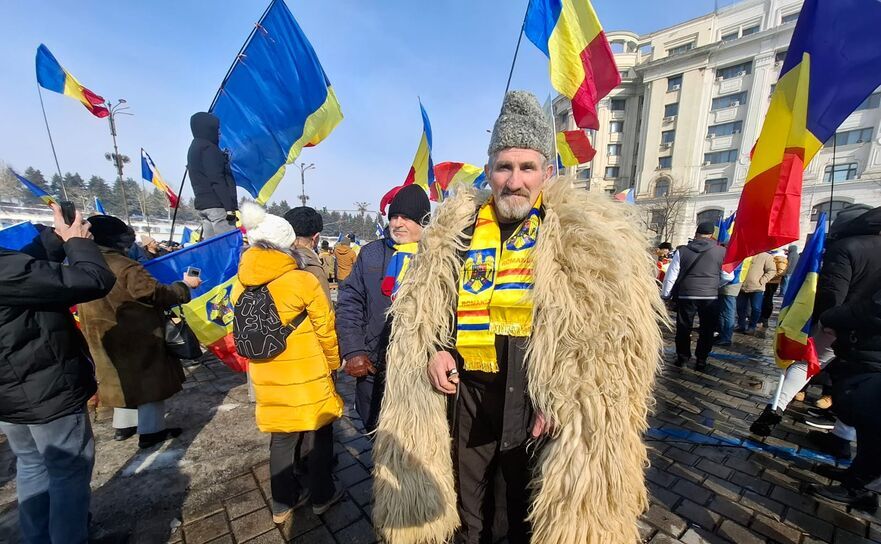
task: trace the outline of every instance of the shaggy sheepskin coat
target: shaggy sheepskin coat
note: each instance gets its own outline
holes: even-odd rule
[[[591,544],[632,543],[638,541],[637,518],[648,505],[644,479],[647,456],[642,438],[661,349],[660,325],[663,311],[647,241],[630,206],[611,202],[608,197],[573,188],[570,179],[559,179],[546,184],[543,195],[545,211],[534,256],[534,324],[526,355],[529,398],[554,426],[550,440],[539,450],[532,485],[533,542],[543,544]],[[470,237],[463,232],[475,222],[477,211],[488,195],[464,188],[441,205],[423,235],[418,252],[392,306],[393,328],[388,356],[387,383],[374,448],[374,522],[384,538],[392,544],[449,542],[459,525],[446,397],[432,389],[425,370],[438,345],[453,349],[453,327],[462,252],[469,247]]]

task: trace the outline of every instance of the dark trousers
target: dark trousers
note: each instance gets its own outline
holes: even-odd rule
[[[270,444],[270,480],[273,513],[280,514],[292,508],[299,500],[304,490],[296,475],[298,464],[305,468],[305,473],[302,477],[305,482],[306,489],[310,492],[313,504],[322,504],[330,500],[336,490],[332,479],[333,437],[332,424],[328,424],[314,432],[272,433]],[[299,463],[302,458],[305,462]]]
[[[530,540],[531,528],[526,519],[531,498],[528,486],[532,472],[532,464],[525,444],[501,452],[500,442],[505,392],[496,391],[463,381],[460,385],[456,409],[455,461],[457,474],[458,507],[462,526],[456,542],[463,544],[485,544],[495,542],[505,535],[509,544],[527,544]],[[498,531],[494,534],[494,524]]]
[[[376,375],[370,375],[356,379],[356,410],[361,418],[366,434],[375,430],[378,423],[378,419],[385,386],[385,376],[383,371],[379,371]]]
[[[755,330],[761,314],[761,308],[764,295],[764,291],[750,292],[740,292],[737,298],[737,328],[743,330],[753,331]]]
[[[764,323],[766,323],[772,315],[774,306],[774,297],[779,287],[779,283],[767,283],[763,297],[760,320]]]
[[[881,407],[881,372],[843,377],[836,376],[833,382],[833,402],[838,418],[843,422],[855,428],[857,437],[857,453],[851,465],[848,469],[843,483],[847,486],[856,489],[861,489],[881,476],[881,419],[877,415]]]
[[[677,355],[680,359],[689,359],[691,355],[691,335],[696,314],[700,320],[700,327],[699,336],[695,352],[696,361],[705,361],[711,350],[713,343],[713,335],[719,320],[719,308],[717,299],[704,300],[679,299],[677,306],[677,326],[675,339]]]

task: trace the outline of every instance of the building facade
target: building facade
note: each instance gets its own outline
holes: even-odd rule
[[[632,187],[646,224],[656,240],[683,244],[693,233],[697,223],[734,213],[748,172],[750,151],[757,139],[801,8],[801,0],[749,0],[644,36],[619,31],[607,33],[623,82],[598,105],[600,129],[591,134],[597,154],[591,163],[568,169],[585,189],[615,193]],[[801,231],[803,238],[813,230],[818,212],[829,209],[833,215],[851,202],[881,206],[881,140],[878,127],[881,120],[881,92],[876,90],[839,128],[836,136],[818,153],[804,173]],[[563,96],[553,100],[557,130],[574,129],[570,105]]]

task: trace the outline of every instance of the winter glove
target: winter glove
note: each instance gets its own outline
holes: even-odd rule
[[[358,354],[346,359],[348,360],[345,367],[345,371],[349,376],[357,378],[363,377],[369,374],[374,374],[376,370],[370,361],[366,354]]]
[[[237,215],[235,211],[227,211],[226,218],[227,222],[231,224],[235,224],[237,221]]]

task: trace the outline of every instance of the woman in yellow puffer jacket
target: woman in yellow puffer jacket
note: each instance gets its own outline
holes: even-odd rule
[[[268,214],[256,204],[246,204],[240,209],[251,247],[243,254],[231,298],[235,305],[246,288],[266,285],[283,324],[291,324],[303,311],[308,315],[287,338],[285,350],[274,358],[250,362],[248,371],[255,391],[257,426],[263,432],[271,433],[270,463],[273,518],[276,523],[283,523],[292,516],[293,510],[311,500],[315,513],[322,514],[341,498],[343,491],[337,490],[331,475],[333,452],[332,422],[342,415],[343,403],[335,389],[332,374],[340,365],[333,309],[315,276],[302,269],[292,248],[295,237],[293,229],[283,218]],[[305,462],[307,490],[301,488],[295,475],[297,468],[297,449]],[[310,433],[312,440],[304,439]]]

